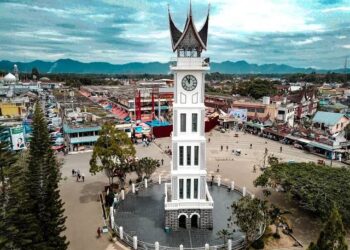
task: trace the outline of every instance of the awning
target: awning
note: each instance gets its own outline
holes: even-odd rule
[[[264,125],[259,124],[250,122],[248,122],[244,123],[248,126],[254,127],[260,129],[264,129]]]
[[[323,149],[329,151],[333,151],[336,149],[332,147],[332,146],[320,143],[313,141],[312,141],[307,145],[309,146]]]
[[[82,137],[78,137],[70,138],[70,143],[72,144],[87,143],[96,142],[99,136],[86,136]]]

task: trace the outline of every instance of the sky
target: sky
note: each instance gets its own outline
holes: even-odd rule
[[[182,31],[189,6],[189,0],[51,0],[0,0],[0,60],[24,61],[40,60],[53,61],[64,58],[69,58],[85,62],[100,61],[118,64],[133,62],[169,61],[176,54],[172,54],[168,21],[168,4],[175,23]],[[210,4],[210,13],[208,51],[202,54],[217,62],[245,60],[250,63],[264,64],[269,63],[286,64],[297,67],[310,67],[326,69],[344,68],[345,56],[350,56],[350,0],[192,0],[194,18],[198,31],[202,26]]]

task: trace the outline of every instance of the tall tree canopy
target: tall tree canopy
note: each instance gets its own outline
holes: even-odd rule
[[[109,183],[113,185],[113,180],[116,176],[123,185],[125,181],[126,174],[133,170],[135,153],[136,153],[134,146],[131,140],[125,132],[120,130],[117,130],[113,124],[108,123],[103,125],[101,130],[99,134],[99,137],[94,147],[92,157],[90,160],[90,173],[95,174],[99,172],[104,171],[109,179]]]
[[[33,242],[37,244],[38,250],[42,247],[49,249],[66,249],[68,245],[66,237],[61,235],[65,229],[65,221],[63,203],[59,196],[58,183],[60,178],[59,169],[59,165],[51,147],[50,139],[46,121],[41,107],[41,103],[37,102],[35,106],[32,127],[33,125],[32,139],[30,144],[28,162],[28,171],[26,175],[25,182],[28,190],[30,190],[29,195],[30,202],[29,203],[30,210],[36,217],[38,223],[41,230],[33,237]]]
[[[307,250],[347,250],[348,248],[345,237],[346,237],[346,232],[343,225],[341,217],[337,209],[334,206],[329,217],[323,229],[320,233],[319,237],[316,244],[312,242]]]
[[[269,218],[268,213],[266,202],[261,200],[257,198],[253,198],[246,196],[240,199],[237,204],[233,203],[232,207],[233,209],[231,218],[236,217],[236,223],[246,235],[246,239],[249,245],[255,240],[259,233],[259,230],[262,229],[262,226],[267,224]]]
[[[350,227],[350,215],[349,211],[350,207],[350,170],[343,168],[332,168],[328,166],[322,166],[311,163],[277,163],[279,164],[274,164],[255,180],[254,184],[257,186],[261,186],[267,188],[273,188],[280,186],[296,200],[300,207],[326,219],[330,213],[334,204],[338,207],[346,225]]]

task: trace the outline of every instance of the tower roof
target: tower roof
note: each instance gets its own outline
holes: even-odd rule
[[[185,25],[183,32],[178,29],[173,21],[169,10],[169,23],[171,36],[172,46],[173,51],[179,50],[179,49],[191,51],[192,50],[202,51],[207,49],[208,25],[209,27],[209,7],[208,12],[205,23],[198,33],[194,23],[191,4],[190,5],[190,9],[188,13]]]

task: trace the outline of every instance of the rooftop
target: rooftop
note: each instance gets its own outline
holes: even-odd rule
[[[338,113],[328,112],[318,111],[315,115],[313,119],[313,122],[316,123],[324,123],[325,125],[332,126],[336,124],[341,118],[345,116],[344,114]]]

